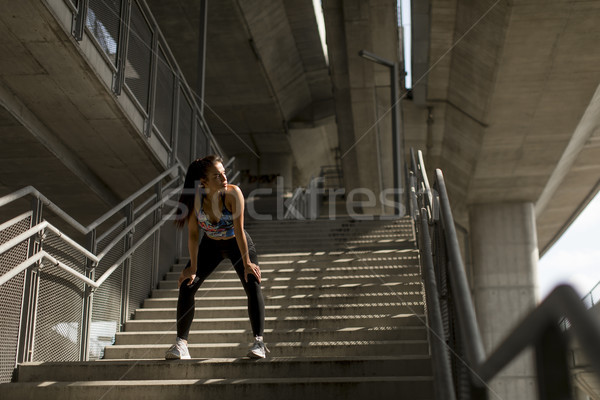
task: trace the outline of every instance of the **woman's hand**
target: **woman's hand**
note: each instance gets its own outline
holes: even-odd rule
[[[258,265],[251,262],[248,262],[244,267],[244,277],[246,282],[248,282],[248,276],[249,274],[254,275],[257,279],[258,283],[262,282],[261,281],[261,273],[260,269]]]
[[[178,289],[186,279],[189,279],[189,284],[188,282],[187,286],[191,286],[196,276],[195,271],[192,271],[192,270],[191,266],[190,266],[183,269],[178,280]]]

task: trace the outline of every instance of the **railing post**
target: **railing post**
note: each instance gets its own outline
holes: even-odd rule
[[[432,255],[432,249],[429,231],[428,216],[425,209],[421,209],[421,217],[419,233],[420,241],[420,252],[422,261],[423,279],[426,288],[427,310],[429,322],[433,335],[430,334],[431,352],[434,376],[434,389],[435,399],[455,400],[456,396],[448,352],[446,352],[447,343],[443,325],[442,316],[439,299],[439,294],[435,277],[434,265]]]
[[[152,34],[152,53],[149,88],[149,93],[148,116],[144,123],[144,133],[147,138],[152,136],[154,118],[155,116],[156,94],[158,67],[159,58],[158,53],[158,34]],[[154,31],[158,30],[158,26],[152,26]]]
[[[80,354],[80,361],[89,361],[89,354],[90,332],[92,320],[93,293],[94,289],[88,284],[84,284],[83,303],[83,307],[81,327]],[[90,251],[95,254],[97,249],[96,229],[93,229],[87,236]],[[95,269],[96,265],[90,260],[86,258],[85,272],[85,276],[93,280],[95,276]]]
[[[121,308],[120,325],[119,329],[122,330],[129,317],[129,300],[131,276],[131,255],[123,261],[123,269],[121,295]],[[128,230],[134,220],[134,208],[133,203],[129,203],[125,208],[127,217],[126,228]],[[133,238],[133,232],[130,231],[125,237],[124,250],[125,254],[132,246]]]
[[[113,85],[112,90],[117,95],[121,94],[125,78],[125,69],[127,56],[128,42],[130,31],[131,0],[123,0],[121,4],[119,34],[119,41],[117,45],[116,71],[113,77]]]
[[[159,229],[154,233],[153,244],[153,259],[152,272],[151,283],[153,289],[157,286],[159,278],[158,274],[159,270],[160,242],[160,233],[161,229]],[[156,198],[156,202],[159,203],[162,201],[162,182],[160,181],[155,185]],[[162,206],[154,212],[154,217],[153,226],[157,225],[160,221],[162,217]]]
[[[173,109],[172,115],[171,128],[172,132],[170,144],[171,148],[169,156],[168,165],[171,166],[175,165],[177,161],[179,134],[179,110],[180,106],[179,102],[180,96],[179,94],[180,90],[180,85],[181,77],[178,72],[176,75],[176,82],[173,87],[173,91],[172,94],[173,98],[172,111]]]
[[[17,354],[17,363],[32,361],[33,357],[35,327],[39,285],[38,265],[25,270],[23,296],[19,329],[19,340]],[[32,202],[32,214],[30,228],[42,222],[43,203],[38,199],[34,198]],[[42,245],[40,236],[29,238],[28,251],[28,258],[41,251]]]
[[[73,15],[72,26],[72,34],[76,41],[82,41],[83,37],[84,30],[86,23],[88,7],[88,0],[78,0],[77,12]]]
[[[557,323],[548,325],[539,341],[536,343],[535,350],[536,367],[538,378],[538,398],[548,400],[568,400],[572,399],[573,392],[571,384],[567,355],[569,351],[568,344]]]

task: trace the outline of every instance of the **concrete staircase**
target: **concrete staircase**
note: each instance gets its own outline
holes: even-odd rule
[[[117,337],[114,345],[106,348],[103,360],[90,362],[50,363],[30,363],[18,366],[17,382],[0,385],[1,399],[154,399],[203,397],[209,399],[239,399],[248,396],[257,399],[362,399],[374,396],[381,399],[433,399],[432,376],[424,314],[423,292],[411,220],[363,221],[339,219],[337,220],[248,222],[247,229],[255,241],[263,274],[263,289],[266,307],[265,341],[271,352],[266,360],[253,361],[244,357],[252,341],[244,292],[229,262],[225,261],[205,283],[196,296],[196,316],[190,337],[191,360],[165,361],[163,355],[175,338],[176,281],[185,260],[176,265]]]

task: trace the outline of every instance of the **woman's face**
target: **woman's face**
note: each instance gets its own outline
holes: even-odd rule
[[[211,191],[217,191],[225,189],[227,186],[227,179],[224,167],[221,162],[217,162],[210,167],[207,172],[205,179],[200,179],[203,186]]]

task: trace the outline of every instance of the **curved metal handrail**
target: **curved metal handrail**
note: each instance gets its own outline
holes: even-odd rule
[[[43,205],[51,210],[58,216],[82,234],[87,234],[120,211],[138,197],[148,190],[165,177],[176,172],[179,166],[175,165],[164,172],[157,177],[111,209],[87,226],[81,224],[32,186],[28,186],[0,198],[0,208],[25,196],[30,195],[41,201]]]
[[[450,269],[449,274],[451,284],[455,292],[462,294],[455,296],[454,300],[458,307],[458,312],[461,317],[459,321],[460,327],[465,336],[467,356],[472,363],[476,365],[480,364],[485,358],[485,354],[482,340],[477,323],[476,315],[472,300],[463,262],[461,255],[453,217],[442,172],[440,169],[436,169],[436,179],[439,189],[440,212],[444,229],[446,233],[447,247],[450,259],[449,266]]]
[[[475,317],[475,311],[463,264],[442,170],[437,169],[433,202],[439,201],[439,216],[430,221],[427,215],[430,211],[423,208],[419,209],[420,223],[416,226],[419,233],[419,249],[422,255],[424,283],[426,287],[428,314],[432,331],[437,337],[432,346],[436,399],[450,399],[454,393],[461,399],[458,387],[449,377],[452,367],[448,365],[444,347],[449,338],[445,336],[439,319],[440,307],[435,276],[430,239],[430,224],[435,235],[441,235],[446,244],[444,248],[433,251],[446,252],[448,258],[445,262],[451,291],[451,298],[456,308],[451,319],[457,321],[458,341],[464,346],[465,356],[457,361],[465,365],[469,375],[469,392],[466,399],[487,399],[487,383],[527,348],[531,346],[535,347],[538,373],[538,389],[542,399],[565,399],[571,396],[571,376],[568,363],[567,333],[559,329],[558,321],[564,316],[570,321],[573,331],[596,371],[600,375],[600,321],[592,317],[574,289],[567,285],[558,286],[541,304],[528,314],[487,357],[484,351],[481,336]],[[413,156],[413,174],[418,174]],[[437,231],[437,221],[441,222],[442,232]],[[422,197],[426,194],[424,190],[418,193]],[[422,182],[413,185],[426,185]]]
[[[0,255],[35,235],[40,233],[47,229],[52,231],[68,244],[82,254],[96,265],[106,256],[111,248],[133,230],[138,223],[157,209],[161,207],[175,194],[181,189],[179,187],[174,189],[166,196],[149,209],[125,229],[100,253],[96,255],[89,251],[72,239],[67,236],[47,221],[44,221],[36,225],[0,246]],[[50,254],[42,250],[15,267],[0,277],[0,286],[1,286],[30,266],[40,261],[44,258],[79,279],[96,289],[117,269],[122,262],[130,256],[139,246],[168,220],[176,211],[178,207],[174,207],[169,214],[164,217],[129,249],[124,254],[120,259],[104,272],[104,273],[96,282],[90,279],[63,263],[57,260]]]

